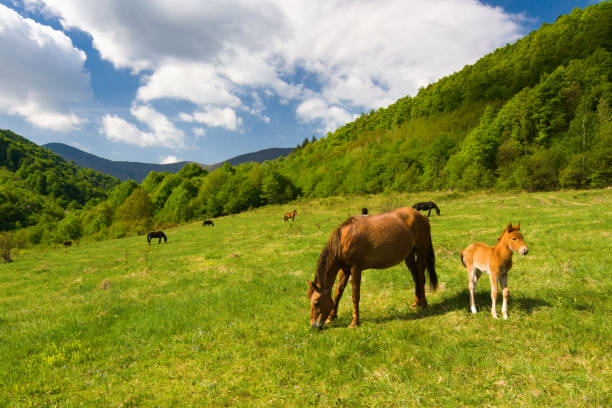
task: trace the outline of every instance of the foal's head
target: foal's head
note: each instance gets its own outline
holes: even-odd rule
[[[331,288],[325,289],[325,290],[318,288],[314,282],[308,281],[309,288],[308,289],[307,296],[310,302],[311,311],[310,318],[310,323],[312,328],[323,329],[326,320],[333,308],[333,303],[331,295]]]
[[[522,255],[526,255],[528,252],[528,248],[523,239],[523,237],[520,231],[520,222],[514,226],[510,223],[509,223],[504,232],[501,238],[506,246],[514,252],[518,252]]]

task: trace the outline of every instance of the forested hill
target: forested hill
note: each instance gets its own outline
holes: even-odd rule
[[[65,209],[77,209],[93,199],[103,200],[114,186],[119,185],[119,180],[92,170],[78,167],[65,161],[59,156],[8,130],[0,130],[0,231],[18,228],[36,224],[42,220],[55,220],[63,218]]]
[[[348,193],[373,193],[385,190],[411,191],[454,188],[472,189],[483,188],[546,190],[564,187],[578,188],[604,186],[612,183],[612,128],[612,2],[603,2],[558,18],[554,24],[547,24],[515,43],[499,49],[460,71],[421,89],[415,97],[404,97],[388,107],[365,114],[315,143],[308,144],[280,163],[280,172],[288,177],[309,197]]]

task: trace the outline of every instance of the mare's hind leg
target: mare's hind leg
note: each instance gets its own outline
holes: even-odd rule
[[[419,256],[417,259],[417,252],[415,248],[405,261],[408,268],[411,272],[415,285],[415,300],[411,307],[413,310],[418,306],[426,307],[427,305],[424,288],[425,284],[425,278],[424,273],[426,256]]]
[[[325,323],[329,323],[337,318],[337,313],[339,302],[342,296],[344,290],[347,284],[350,274],[344,273],[343,269],[340,269],[338,275],[336,288],[334,297],[333,301],[334,305],[332,310]]]
[[[475,298],[474,294],[476,285],[481,275],[481,271],[477,269],[472,265],[468,265],[468,284],[470,295],[470,307],[473,314],[478,313],[475,305]]]
[[[351,276],[352,290],[353,312],[352,321],[349,327],[354,328],[359,324],[359,308],[360,294],[361,274],[361,270],[351,266],[350,272]]]

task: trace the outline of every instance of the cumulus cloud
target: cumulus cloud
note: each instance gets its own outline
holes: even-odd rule
[[[0,4],[0,54],[2,58],[0,65],[0,113],[20,116],[34,125],[43,128],[62,131],[76,129],[84,120],[72,112],[71,108],[76,103],[86,101],[91,97],[88,74],[84,72],[85,53],[74,47],[70,39],[63,33],[29,19],[24,18],[14,11]]]
[[[260,1],[238,0],[184,0],[179,3],[167,0],[146,0],[90,2],[79,0],[25,0],[28,4],[59,17],[64,28],[76,27],[92,35],[94,45],[103,57],[118,67],[147,73],[137,94],[138,103],[146,103],[167,98],[192,102],[201,113],[186,114],[184,120],[236,130],[241,121],[236,112],[255,115],[267,120],[256,98],[249,97],[256,90],[274,95],[283,100],[297,102],[296,114],[300,120],[318,122],[326,128],[339,125],[356,113],[384,106],[407,94],[415,94],[419,88],[472,62],[488,52],[520,37],[522,30],[518,17],[474,0],[440,0],[418,1],[394,0],[278,0]]]
[[[297,109],[297,113],[299,117],[306,121],[320,121],[323,125],[322,131],[331,131],[344,124],[355,119],[357,115],[351,114],[342,108],[337,106],[329,106],[326,101],[320,98],[312,98],[306,100],[299,105]]]
[[[179,116],[183,121],[191,123],[192,122],[202,123],[212,127],[222,127],[231,130],[236,130],[242,123],[241,119],[237,117],[235,111],[229,107],[225,108],[221,108],[207,107],[202,110],[194,112],[193,114],[181,113]]]
[[[185,148],[184,136],[184,132],[176,127],[166,116],[156,111],[151,107],[142,105],[132,107],[131,111],[132,115],[145,125],[149,129],[148,131],[142,130],[133,124],[118,116],[108,114],[103,117],[101,131],[110,141],[136,145],[144,147],[153,146],[161,146],[175,148]]]
[[[160,156],[160,164],[167,164],[176,163],[182,161],[182,160],[173,155],[170,155],[166,156]]]

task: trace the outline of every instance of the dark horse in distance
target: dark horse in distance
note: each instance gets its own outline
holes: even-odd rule
[[[324,324],[333,321],[337,316],[338,304],[350,276],[352,285],[353,316],[350,327],[356,327],[359,323],[359,309],[361,272],[366,269],[382,269],[391,267],[404,261],[411,273],[415,284],[415,299],[412,308],[419,306],[426,307],[427,303],[425,296],[425,269],[428,270],[430,286],[436,289],[438,280],[435,270],[435,256],[432,244],[429,219],[410,207],[404,207],[386,213],[369,216],[355,216],[348,219],[334,230],[319,258],[314,281],[308,281],[309,288],[307,294],[311,308],[310,323],[313,328],[323,328]],[[332,301],[332,288],[338,278],[334,297]]]
[[[214,224],[212,220],[204,220],[202,225],[204,226],[211,225],[209,226],[214,226]]]
[[[147,238],[149,245],[151,245],[151,240],[154,238],[159,238],[158,243],[158,244],[161,243],[162,238],[166,244],[167,242],[167,237],[164,233],[163,231],[153,231],[148,233]]]
[[[428,210],[428,212],[427,216],[429,217],[432,209],[435,210],[438,216],[440,215],[440,211],[436,204],[432,201],[428,201],[430,202],[419,202],[412,207],[418,211],[423,211]]]

